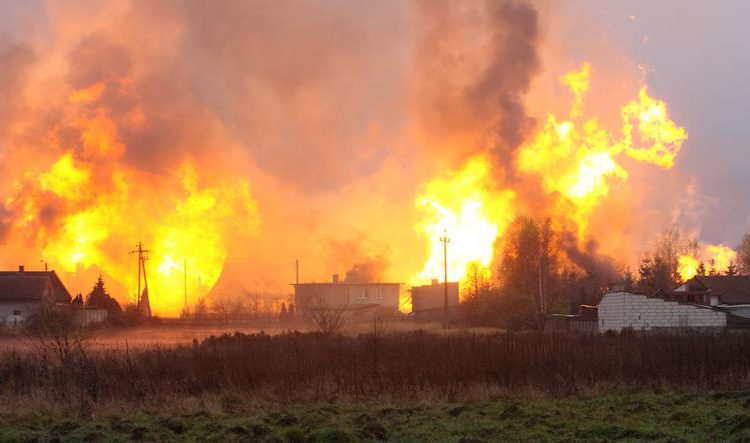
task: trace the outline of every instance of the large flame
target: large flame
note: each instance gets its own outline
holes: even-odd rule
[[[716,245],[710,244],[705,246],[697,254],[691,253],[678,256],[678,273],[683,281],[688,280],[698,274],[702,263],[706,273],[722,274],[728,271],[730,267],[736,264],[737,254],[735,250],[727,245],[720,244]]]
[[[416,229],[429,240],[429,257],[422,271],[412,279],[412,283],[423,283],[433,279],[444,279],[444,245],[443,240],[447,235],[449,242],[448,246],[447,265],[448,279],[452,281],[464,280],[468,265],[473,262],[478,262],[485,267],[489,265],[493,257],[494,240],[503,233],[515,215],[513,206],[514,192],[499,189],[492,177],[488,159],[480,155],[469,160],[461,170],[451,174],[448,178],[437,178],[427,183],[416,199],[416,205],[424,216]]]
[[[589,88],[589,63],[584,63],[580,70],[561,76],[561,82],[569,87],[574,95],[574,102],[567,119],[561,120],[552,114],[548,115],[546,123],[530,141],[521,148],[518,158],[519,171],[542,175],[542,185],[546,193],[560,196],[559,205],[560,213],[570,216],[577,227],[580,238],[584,238],[591,212],[609,193],[612,180],[623,181],[629,177],[618,158],[624,155],[640,161],[655,164],[667,169],[671,168],[683,142],[687,139],[686,131],[673,123],[668,116],[665,103],[650,97],[645,87],[640,90],[639,97],[621,108],[622,126],[619,136],[602,127],[596,118],[586,118],[583,108],[585,94]]]
[[[585,62],[580,69],[562,76],[559,80],[572,91],[574,98],[568,117],[563,119],[550,114],[534,136],[520,148],[517,159],[518,170],[522,173],[540,175],[542,190],[556,202],[549,210],[555,212],[555,220],[573,223],[581,239],[585,238],[591,213],[609,193],[613,181],[626,181],[629,175],[620,160],[623,156],[669,169],[687,136],[686,131],[673,123],[668,116],[665,103],[650,97],[645,87],[640,90],[638,98],[621,107],[622,126],[619,131],[610,132],[594,118],[584,116],[584,98],[589,88],[590,66]],[[486,267],[492,261],[494,241],[503,234],[509,222],[515,215],[513,199],[517,193],[492,181],[488,174],[491,167],[483,157],[476,157],[469,160],[462,170],[446,179],[436,179],[428,183],[415,202],[425,215],[416,228],[430,240],[429,257],[417,280],[441,276],[442,250],[441,236],[446,235],[451,238],[448,257],[449,279],[465,280],[467,264],[478,261]]]
[[[133,301],[137,292],[137,257],[128,253],[138,241],[151,251],[147,265],[149,293],[153,311],[161,315],[175,315],[183,308],[184,265],[189,266],[191,303],[198,297],[204,296],[218,279],[228,252],[230,232],[252,233],[258,229],[256,204],[245,181],[229,179],[205,181],[191,161],[176,163],[170,174],[159,176],[131,168],[117,161],[127,150],[119,137],[117,126],[103,107],[87,108],[82,106],[96,104],[104,87],[96,84],[68,96],[71,108],[79,110],[67,126],[79,130],[82,149],[76,152],[66,149],[53,135],[52,140],[63,153],[45,172],[29,174],[16,185],[17,193],[5,201],[6,206],[22,214],[15,222],[16,228],[37,232],[35,240],[44,260],[59,270],[70,272],[94,266],[126,286],[128,294],[116,294],[124,301]]]

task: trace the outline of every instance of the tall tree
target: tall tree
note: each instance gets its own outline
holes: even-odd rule
[[[532,218],[520,216],[516,219],[506,234],[502,262],[501,260],[499,277],[502,283],[503,298],[506,318],[509,326],[516,328],[540,328],[542,322],[539,293],[540,245],[540,227]]]
[[[744,235],[744,236],[740,244],[736,247],[737,257],[737,270],[739,274],[744,275],[750,275],[750,231]]]

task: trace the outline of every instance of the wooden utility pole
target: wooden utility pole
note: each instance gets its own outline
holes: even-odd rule
[[[183,268],[184,274],[184,299],[183,318],[186,319],[188,318],[188,312],[187,291],[187,261],[185,257],[184,259]]]
[[[138,253],[138,291],[136,297],[136,306],[139,311],[141,310],[141,301],[142,297],[141,288],[141,277],[144,283],[144,288],[147,294],[148,288],[147,279],[145,266],[145,262],[148,258],[147,254],[152,251],[143,248],[140,241],[136,246],[137,249],[130,251],[131,254]],[[150,303],[149,301],[148,312],[148,316],[150,319]]]
[[[441,238],[440,236],[440,241],[443,242],[444,248],[444,317],[443,328],[446,329],[448,322],[448,293],[447,256],[447,245],[450,241],[447,235],[447,230]]]

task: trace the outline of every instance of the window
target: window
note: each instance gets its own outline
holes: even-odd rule
[[[14,310],[13,313],[14,316],[20,316],[22,311],[20,310]]]
[[[385,295],[383,292],[382,288],[378,288],[377,291],[377,299],[379,300],[383,300],[385,299]]]
[[[360,300],[363,300],[367,298],[366,288],[359,288],[359,292],[358,297]]]

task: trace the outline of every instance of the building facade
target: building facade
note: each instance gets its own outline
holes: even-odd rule
[[[441,314],[445,306],[445,284],[433,279],[431,285],[416,286],[411,288],[412,312],[415,317],[422,317]],[[447,289],[448,307],[459,305],[459,282],[448,282]]]
[[[399,309],[399,301],[400,283],[350,282],[343,282],[338,280],[336,275],[331,282],[321,283],[303,283],[295,284],[294,302],[297,314],[303,316],[309,314],[310,309],[321,308],[342,309],[354,312],[371,309],[382,315],[395,315]]]
[[[70,305],[71,298],[70,294],[54,271],[25,271],[24,266],[19,266],[18,271],[0,271],[0,321],[4,326],[15,327],[23,325],[28,319],[32,315],[43,306],[54,306],[59,304]]]

